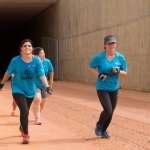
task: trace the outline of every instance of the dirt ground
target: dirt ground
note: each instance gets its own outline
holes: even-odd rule
[[[53,95],[50,97],[48,99],[42,113],[42,118],[44,118],[48,121],[70,132],[74,135],[80,138],[93,145],[92,150],[96,147],[100,150],[150,150],[150,93],[139,92],[120,89],[118,97],[118,103],[116,108],[114,114],[112,121],[108,129],[108,131],[111,137],[110,139],[105,139],[98,137],[94,134],[95,123],[96,123],[102,108],[96,95],[95,86],[77,83],[65,82],[55,81],[53,89]],[[5,88],[9,89],[11,85],[7,84]],[[78,149],[73,146],[70,150]],[[63,149],[58,146],[58,150]],[[11,99],[11,96],[6,96],[10,99]]]

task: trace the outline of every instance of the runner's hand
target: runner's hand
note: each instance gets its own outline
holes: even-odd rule
[[[120,72],[120,69],[117,67],[113,67],[112,69],[112,73],[113,72],[117,74],[121,73]]]
[[[46,87],[45,91],[49,94],[52,95],[52,89],[50,87]]]
[[[103,81],[107,78],[106,74],[100,74],[99,72],[98,77],[99,78]]]

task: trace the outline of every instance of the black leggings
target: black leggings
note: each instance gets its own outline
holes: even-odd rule
[[[112,116],[117,103],[118,93],[118,89],[112,92],[108,92],[104,90],[97,90],[97,94],[99,98],[101,104],[103,108],[103,110],[100,115],[99,119],[98,124],[102,125],[103,129],[102,130],[103,132],[106,131],[106,130],[108,127],[112,119]]]
[[[29,110],[33,100],[33,98],[28,98],[22,94],[18,93],[14,93],[12,94],[14,99],[18,106],[20,111],[20,123],[23,129],[24,133],[24,134],[28,135],[28,120]]]

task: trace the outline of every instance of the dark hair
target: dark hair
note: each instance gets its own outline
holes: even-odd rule
[[[39,56],[40,51],[44,49],[40,47],[37,47],[33,49],[32,54],[34,55],[38,55]]]
[[[25,42],[30,42],[30,43],[32,46],[33,48],[33,42],[29,39],[25,39],[21,41],[19,51],[21,51],[21,49],[20,49],[23,45]]]

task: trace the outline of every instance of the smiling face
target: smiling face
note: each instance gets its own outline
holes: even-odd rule
[[[46,57],[45,56],[44,50],[41,50],[39,53],[38,57],[42,60]]]
[[[104,46],[106,50],[106,51],[111,53],[115,51],[116,47],[116,42],[114,42],[110,43],[104,44]]]
[[[33,48],[30,42],[24,42],[20,48],[21,52],[20,50],[21,54],[31,54],[33,49]]]

